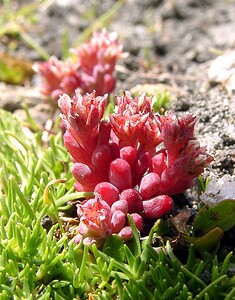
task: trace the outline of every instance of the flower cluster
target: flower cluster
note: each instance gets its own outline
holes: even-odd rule
[[[80,218],[80,223],[78,227],[78,233],[74,241],[78,243],[83,240],[83,244],[89,244],[96,243],[97,246],[102,245],[105,239],[112,234],[118,234],[124,241],[129,240],[132,236],[132,230],[127,221],[128,205],[127,201],[123,200],[118,200],[110,206],[107,202],[101,199],[99,195],[95,193],[95,198],[84,201],[84,203],[78,207],[77,213]],[[135,213],[131,213],[130,215],[133,219],[137,227],[137,229],[141,231],[143,228],[143,219],[139,214]]]
[[[78,215],[81,221],[79,227],[77,240],[86,243],[99,242],[100,244],[112,233],[118,234],[125,240],[132,238],[132,232],[127,219],[127,214],[131,215],[140,232],[143,228],[143,218],[159,218],[171,210],[174,202],[170,196],[183,192],[193,185],[193,181],[213,159],[206,152],[205,147],[200,147],[198,140],[194,137],[194,128],[197,118],[191,114],[186,114],[178,119],[172,112],[167,112],[164,116],[154,113],[152,109],[152,99],[144,94],[134,99],[127,90],[122,97],[117,97],[115,112],[111,113],[108,120],[103,119],[107,99],[107,95],[103,96],[96,96],[94,92],[83,96],[77,91],[72,99],[67,95],[61,96],[58,103],[62,113],[62,117],[66,130],[64,137],[64,142],[73,160],[72,173],[76,180],[75,187],[78,191],[85,191],[94,192],[95,198],[84,201],[78,208]]]
[[[53,56],[48,61],[40,63],[36,63],[34,66],[34,70],[41,76],[43,80],[41,88],[41,93],[51,98],[56,104],[60,95],[65,93],[73,97],[76,88],[81,94],[90,93],[96,90],[96,95],[103,95],[112,92],[115,86],[116,80],[113,74],[117,60],[122,57],[126,57],[127,54],[122,52],[122,47],[118,41],[117,35],[115,32],[109,33],[104,30],[101,32],[95,32],[88,43],[85,43],[75,49],[71,49],[71,53],[75,54],[75,63],[71,58],[64,62]]]

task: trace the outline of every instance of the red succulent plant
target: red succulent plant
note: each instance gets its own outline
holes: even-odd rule
[[[46,62],[36,63],[34,66],[34,70],[41,76],[42,80],[41,93],[50,98],[55,104],[60,96],[65,93],[72,97],[75,90],[84,95],[86,92],[91,93],[96,89],[96,95],[103,95],[106,93],[110,93],[115,89],[116,79],[114,75],[115,66],[118,60],[127,56],[127,54],[123,52],[122,47],[118,40],[116,32],[109,33],[105,30],[102,31],[94,33],[89,41],[74,49],[71,49],[71,53],[75,54],[75,61],[70,58],[66,61],[63,61],[53,56]]]
[[[109,234],[118,234],[125,240],[131,239],[132,232],[127,219],[127,213],[131,215],[139,231],[143,231],[143,219],[148,218],[159,218],[170,211],[174,204],[171,196],[183,192],[193,185],[193,181],[213,159],[206,151],[206,147],[200,147],[198,140],[194,135],[194,128],[196,121],[196,117],[190,113],[178,118],[172,113],[167,113],[162,116],[153,112],[151,98],[144,94],[134,99],[127,90],[123,96],[116,99],[117,106],[114,113],[110,113],[109,120],[102,120],[105,108],[107,96],[100,97],[95,96],[95,92],[83,96],[78,93],[71,99],[68,95],[61,96],[59,102],[66,129],[64,137],[65,144],[73,159],[72,172],[76,180],[75,187],[78,191],[86,191],[95,192],[95,198],[82,202],[78,209],[81,222],[79,226],[77,240],[86,243],[95,242],[102,243]]]

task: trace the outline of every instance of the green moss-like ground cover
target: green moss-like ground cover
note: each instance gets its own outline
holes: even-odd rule
[[[74,201],[85,195],[74,192],[73,185],[74,181],[70,172],[70,158],[63,144],[61,133],[51,135],[44,141],[43,134],[40,130],[30,135],[23,128],[22,124],[9,113],[0,110],[0,180],[1,184],[0,207],[0,299],[140,299],[235,299],[234,253],[218,253],[219,246],[214,247],[211,252],[196,252],[194,247],[191,247],[185,263],[181,262],[174,253],[169,242],[156,250],[152,245],[153,238],[156,234],[154,226],[145,239],[140,239],[133,225],[134,237],[130,243],[124,244],[117,236],[113,236],[108,239],[103,249],[97,249],[94,244],[90,247],[74,244],[62,223],[61,211],[65,211],[72,206],[67,201]],[[54,224],[47,231],[42,221],[47,214]]]

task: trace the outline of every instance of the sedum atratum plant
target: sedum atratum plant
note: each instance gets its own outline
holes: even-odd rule
[[[82,94],[87,92],[91,93],[95,89],[97,95],[103,95],[106,93],[111,93],[115,87],[116,79],[113,73],[115,68],[116,63],[119,58],[123,58],[128,55],[122,51],[122,45],[119,43],[116,32],[109,33],[105,30],[99,32],[94,32],[93,35],[89,41],[74,49],[71,49],[71,53],[75,54],[75,62],[71,57],[66,61],[59,60],[57,57],[53,56],[46,62],[37,63],[34,65],[34,69],[42,78],[41,93],[48,97],[57,104],[58,97],[64,93],[73,96],[76,88]]]
[[[58,104],[62,112],[61,116],[65,127],[64,140],[65,145],[73,160],[72,173],[76,180],[75,187],[76,191],[94,192],[94,198],[84,200],[78,207],[77,213],[80,220],[78,231],[75,241],[87,244],[96,243],[101,246],[106,238],[113,234],[117,234],[125,241],[129,240],[133,234],[127,215],[131,216],[137,228],[141,232],[143,228],[144,219],[159,218],[170,211],[174,204],[171,196],[180,193],[193,186],[194,180],[212,160],[211,156],[206,153],[206,148],[200,145],[194,134],[194,128],[196,121],[196,117],[190,113],[178,118],[171,111],[162,116],[153,112],[152,98],[144,94],[134,99],[129,92],[125,91],[122,97],[116,97],[116,106],[114,112],[109,115],[108,119],[104,118],[108,95],[98,96],[94,92],[83,95],[77,90],[73,98],[66,94],[60,97]]]
[[[129,92],[125,91],[122,97],[117,97],[115,111],[109,115],[108,119],[104,118],[109,93],[114,90],[116,80],[113,74],[117,60],[126,55],[118,41],[116,33],[109,33],[104,30],[100,32],[95,32],[88,42],[71,51],[76,57],[75,62],[71,59],[65,62],[52,57],[46,62],[37,64],[35,68],[44,80],[40,91],[56,103],[60,95],[58,104],[62,112],[62,117],[65,128],[64,142],[73,160],[72,173],[76,180],[75,189],[80,192],[93,192],[94,198],[86,200],[79,205],[77,212],[80,222],[76,242],[81,241],[85,244],[96,243],[101,246],[106,238],[113,234],[117,234],[125,241],[129,240],[133,234],[126,215],[130,214],[137,228],[141,232],[144,226],[144,218],[159,218],[170,211],[174,205],[172,195],[183,192],[193,185],[193,181],[211,161],[212,157],[206,153],[205,147],[201,147],[194,135],[195,115],[187,114],[180,118],[169,112],[162,116],[154,112],[152,97],[148,97],[144,94],[134,99]]]

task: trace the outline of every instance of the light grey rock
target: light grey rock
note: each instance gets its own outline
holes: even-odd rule
[[[206,192],[201,195],[200,198],[203,202],[209,206],[212,206],[217,204],[225,200],[235,200],[235,178],[229,175],[224,175],[223,177],[219,178],[213,179],[209,182],[207,187]]]

